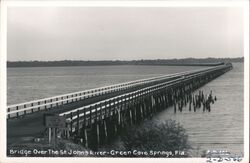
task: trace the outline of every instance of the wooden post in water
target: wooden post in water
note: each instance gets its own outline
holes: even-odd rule
[[[174,113],[176,113],[176,101],[174,101]]]
[[[189,111],[191,111],[192,97],[191,100],[189,102]]]
[[[95,111],[94,122],[97,122],[98,120],[98,106],[100,105],[96,104],[94,105]]]
[[[71,111],[70,116],[71,121],[70,124],[70,129],[72,135],[73,132],[73,113]]]
[[[104,125],[105,139],[104,139],[106,143],[108,139],[108,133],[107,126],[106,119],[104,119]]]
[[[154,110],[154,104],[155,106],[154,102],[154,98],[152,93],[151,95],[151,105],[152,103],[151,108],[151,116],[153,114]]]
[[[134,117],[133,115],[134,119],[134,122],[136,125],[137,121],[137,114],[136,109],[137,111],[136,106],[135,102],[134,101],[133,107],[134,113]]]
[[[51,127],[49,127],[48,130],[48,140],[50,144],[51,142]]]
[[[88,148],[88,136],[86,126],[84,129],[84,133],[85,143],[85,147]]]
[[[143,114],[143,110],[142,106],[143,108],[142,103],[140,99],[139,104],[140,111],[141,117],[140,115],[141,122],[144,118]]]
[[[100,131],[99,124],[100,123],[96,122],[96,130],[97,144],[97,148],[99,148],[100,142]]]
[[[129,109],[129,113],[130,125],[134,124],[133,123],[132,110],[130,105]]]
[[[77,128],[76,132],[78,136],[80,134],[79,130],[80,132],[80,127],[79,120],[80,120],[79,116],[80,112],[79,114],[79,108],[77,111]]]
[[[207,104],[206,95],[203,103],[203,111],[204,113],[207,106]]]

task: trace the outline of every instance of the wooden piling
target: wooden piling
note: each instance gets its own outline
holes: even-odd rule
[[[85,147],[88,148],[88,136],[86,128],[84,128],[84,133],[85,143]]]
[[[100,132],[99,123],[97,121],[96,126],[96,130],[97,144],[97,149],[99,147],[100,143]]]
[[[150,88],[146,91],[142,90],[123,96],[116,97],[109,100],[106,100],[98,105],[91,106],[83,111],[79,112],[79,111],[70,114],[71,121],[70,126],[71,132],[74,128],[77,134],[81,131],[82,138],[84,143],[86,147],[97,148],[102,144],[110,140],[115,136],[121,133],[125,127],[130,126],[128,125],[138,124],[149,117],[152,117],[152,115],[170,106],[174,108],[174,112],[176,113],[178,109],[181,113],[185,107],[189,107],[190,112],[193,104],[194,112],[203,106],[203,111],[208,110],[209,113],[211,110],[210,102],[216,101],[216,95],[213,100],[211,91],[208,100],[204,97],[203,91],[199,90],[197,95],[192,95],[193,91],[205,84],[210,80],[221,73],[216,71],[217,72],[198,75],[189,79],[187,76],[178,83],[174,83],[170,86],[164,85],[159,82],[153,82],[153,84],[160,84],[155,87]],[[80,113],[85,115],[80,121]],[[77,116],[77,120],[73,120],[73,116]],[[119,91],[124,89],[119,87]],[[86,114],[86,111],[89,111],[89,114]],[[153,85],[148,84],[149,87]],[[90,131],[88,133],[87,127]],[[98,110],[96,109],[101,108]]]

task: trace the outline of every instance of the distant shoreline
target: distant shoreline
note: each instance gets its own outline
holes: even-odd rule
[[[72,60],[52,61],[7,61],[7,67],[59,67],[86,66],[108,66],[129,65],[139,65],[160,66],[212,66],[221,65],[228,62],[244,62],[244,58],[242,57],[240,58],[205,58],[199,59],[195,58],[175,59],[167,59],[147,60],[133,60],[129,61],[113,60],[88,61],[76,60]]]

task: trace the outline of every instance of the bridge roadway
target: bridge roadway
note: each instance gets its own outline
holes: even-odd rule
[[[25,141],[25,137],[26,138],[42,137],[45,130],[44,121],[44,114],[57,114],[66,113],[72,110],[104,100],[131,92],[151,86],[161,83],[182,78],[186,75],[201,73],[208,70],[215,69],[222,66],[214,66],[216,67],[204,68],[199,70],[191,71],[169,75],[153,78],[139,80],[120,84],[113,87],[111,86],[107,87],[103,89],[98,89],[90,91],[86,91],[82,95],[80,92],[80,97],[73,98],[71,102],[67,102],[71,99],[67,96],[68,100],[63,98],[67,95],[58,96],[55,100],[59,102],[53,102],[54,97],[38,100],[38,102],[30,102],[9,106],[7,108],[7,141],[8,145],[14,143]],[[89,92],[95,93],[92,96],[88,95]],[[111,91],[101,92],[104,90],[108,90],[111,89]],[[88,96],[82,99],[81,96]],[[63,100],[60,102],[60,98]],[[44,101],[44,104],[40,104]],[[71,98],[74,96],[73,94]]]

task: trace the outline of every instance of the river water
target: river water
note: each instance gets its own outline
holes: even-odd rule
[[[222,150],[227,150],[232,153],[237,154],[243,154],[243,104],[244,98],[243,94],[244,90],[243,79],[244,72],[243,69],[244,65],[241,63],[233,63],[234,69],[207,84],[199,89],[204,91],[206,95],[212,90],[214,95],[216,95],[217,100],[211,107],[211,112],[207,112],[203,113],[202,109],[195,111],[197,112],[190,111],[186,108],[181,112],[174,113],[174,109],[170,107],[153,117],[153,120],[160,122],[170,119],[176,120],[178,122],[185,128],[189,136],[189,140],[193,148],[192,152],[192,156],[200,156],[203,150],[215,149]],[[49,67],[15,68],[7,68],[7,105],[19,103],[52,96],[109,85],[133,80],[145,78],[203,68],[205,67],[179,66],[94,66],[72,67]]]
[[[146,78],[168,74],[196,69],[200,69],[205,67],[179,66],[129,66],[93,66],[71,67],[43,67],[21,68],[7,68],[7,101],[8,105],[13,104],[30,101],[36,99],[44,98],[73,92],[115,84],[123,82]]]
[[[226,150],[233,154],[243,155],[243,141],[244,131],[243,133],[244,115],[244,81],[243,64],[233,64],[234,69],[219,77],[207,84],[198,90],[203,90],[205,94],[209,94],[211,90],[216,97],[217,97],[217,101],[211,105],[211,112],[203,112],[202,109],[198,110],[195,112],[189,112],[188,108],[185,108],[182,113],[178,112],[174,114],[174,108],[169,108],[165,110],[156,116],[154,116],[154,120],[163,121],[167,119],[171,119],[175,120],[181,124],[186,130],[188,134],[191,145],[195,148],[193,151],[193,155],[198,156],[205,150]],[[198,92],[193,93],[198,95]]]

